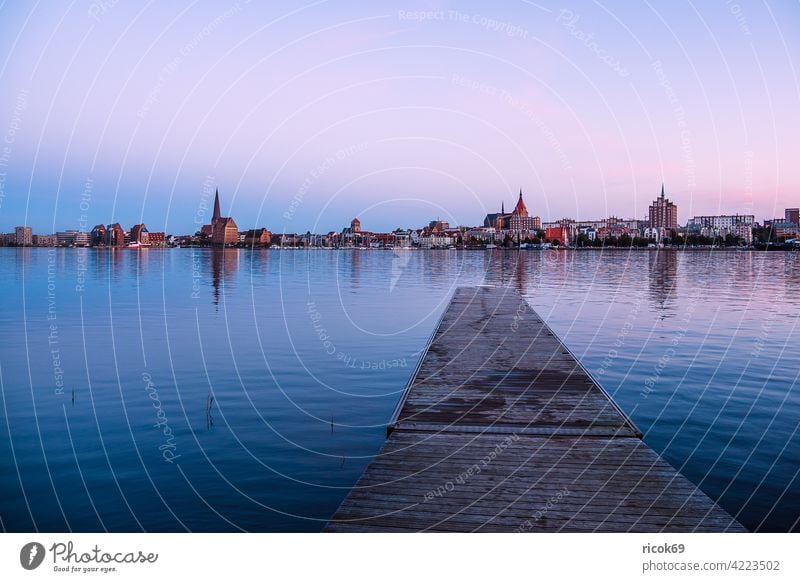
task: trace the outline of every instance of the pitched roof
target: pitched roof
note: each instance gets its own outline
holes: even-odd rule
[[[512,213],[520,215],[527,216],[528,211],[522,197],[522,190],[520,189],[518,201]]]

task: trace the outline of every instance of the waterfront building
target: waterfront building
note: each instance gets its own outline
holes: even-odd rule
[[[514,209],[508,218],[506,226],[507,230],[516,231],[535,231],[541,229],[541,219],[537,216],[531,217],[524,202],[522,190],[520,188],[519,197]]]
[[[437,219],[438,220],[430,221],[428,227],[429,231],[434,232],[440,233],[446,230],[450,230],[450,226],[448,222]]]
[[[667,237],[669,232],[666,228],[662,227],[648,227],[643,230],[643,237],[649,240],[654,243],[659,244]]]
[[[106,229],[106,245],[113,247],[121,247],[125,246],[125,241],[126,233],[119,223],[112,223]]]
[[[755,224],[755,220],[754,215],[743,215],[735,214],[733,215],[721,215],[695,216],[687,221],[687,231],[692,232],[698,232],[704,228],[713,229],[718,231],[727,230],[731,230],[736,226],[743,225],[752,228]]]
[[[32,246],[33,243],[32,238],[32,228],[28,226],[16,226],[15,229],[15,242],[16,246]]]
[[[566,225],[562,224],[563,225],[545,228],[545,242],[555,243],[557,242],[559,246],[568,246],[570,239],[569,229]]]
[[[33,234],[32,237],[32,241],[34,246],[45,247],[53,247],[57,245],[57,238],[55,234]]]
[[[493,228],[499,231],[512,231],[516,232],[525,231],[537,231],[541,229],[542,225],[540,217],[536,216],[531,217],[523,199],[523,194],[520,188],[518,200],[514,208],[511,213],[506,213],[504,209],[504,202],[501,202],[501,211],[498,213],[491,213],[486,215],[483,225],[484,228]]]
[[[361,225],[361,221],[356,217],[351,222],[349,227],[344,229],[341,233],[340,244],[344,246],[353,246],[357,247],[370,245],[369,244],[371,233],[362,230]]]
[[[73,240],[73,246],[80,247],[86,247],[91,246],[91,238],[90,233],[82,231],[76,231]]]
[[[494,227],[475,227],[467,230],[466,235],[468,240],[471,240],[483,243],[487,242],[492,243],[497,240],[498,232]]]
[[[735,225],[732,230],[732,234],[741,239],[747,246],[751,246],[753,243],[753,229],[751,225],[742,224],[738,225]]]
[[[796,224],[787,221],[786,219],[776,218],[771,220],[768,219],[764,221],[764,227],[770,229],[774,237],[781,237],[796,236],[800,231],[800,227]]]
[[[145,224],[137,224],[132,227],[129,234],[129,244],[140,246],[145,246],[149,244],[149,238],[148,236],[149,232]]]
[[[800,226],[800,208],[786,208],[785,211],[785,222],[795,226]]]
[[[395,247],[402,248],[411,248],[411,230],[406,230],[398,229],[394,232],[395,236]]]
[[[106,228],[103,224],[99,224],[94,226],[90,234],[91,241],[94,246],[105,246],[107,238],[107,233]]]
[[[753,215],[735,215],[724,215],[696,216],[688,220],[685,230],[687,234],[696,234],[712,238],[732,235],[742,239],[748,245],[752,244],[753,239],[752,230],[756,223]]]
[[[77,230],[68,230],[66,231],[60,231],[55,234],[56,240],[56,244],[59,246],[90,246],[91,242],[90,233]]]
[[[147,232],[147,238],[149,246],[154,247],[166,247],[168,242],[167,237],[165,232]]]
[[[272,244],[282,247],[292,247],[297,246],[301,244],[303,240],[303,236],[298,234],[292,233],[283,233],[281,234],[275,234],[271,236],[271,240]]]
[[[678,225],[678,216],[677,205],[665,198],[665,191],[663,183],[662,185],[661,195],[649,206],[649,227],[654,228],[663,228],[669,231],[677,231]]]
[[[228,246],[237,244],[239,240],[238,226],[232,217],[225,217],[221,216],[221,212],[218,189],[215,192],[215,198],[214,209],[211,223],[203,226],[201,229],[201,236],[204,242],[209,243],[215,246]]]
[[[69,230],[65,231],[59,231],[56,233],[57,241],[57,246],[72,246],[74,242],[77,230]]]
[[[379,248],[394,247],[397,240],[396,234],[393,231],[388,233],[372,233],[370,240],[370,247],[375,248]]]
[[[419,246],[424,249],[439,248],[446,248],[454,244],[454,239],[449,236],[444,236],[434,233],[421,236],[418,239]]]
[[[484,220],[483,227],[486,228],[491,228],[499,230],[502,230],[503,220],[508,216],[505,212],[504,207],[504,202],[501,202],[501,211],[498,213],[490,213],[486,215]]]
[[[271,241],[271,232],[265,228],[247,230],[244,234],[244,238],[243,242],[246,247],[259,247],[268,246]]]
[[[593,242],[600,238],[598,234],[599,230],[593,227],[589,226],[579,226],[578,229],[579,234],[586,236],[589,241]]]

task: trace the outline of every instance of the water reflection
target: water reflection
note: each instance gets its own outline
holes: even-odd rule
[[[226,285],[231,283],[239,265],[239,250],[232,248],[214,248],[207,251],[210,255],[210,263],[212,276],[213,296],[213,303],[215,307],[219,306],[220,295],[225,296]]]
[[[20,337],[0,344],[6,438],[0,445],[0,475],[23,475],[0,480],[0,513],[7,530],[66,529],[129,531],[232,530],[319,531],[384,442],[385,425],[454,286],[487,283],[519,289],[646,433],[646,442],[749,527],[779,532],[799,527],[798,478],[800,400],[797,391],[800,255],[783,253],[620,251],[309,251],[191,249],[135,251],[128,249],[0,249],[0,292],[4,327]],[[181,472],[162,458],[165,433],[155,429],[154,390],[177,443]],[[124,501],[107,486],[123,474],[135,517],[124,512]],[[81,257],[87,258],[86,289],[75,294]],[[64,367],[66,392],[57,395],[53,369]],[[48,296],[50,256],[55,258],[55,297]],[[86,491],[86,496],[62,495],[63,513],[55,490]],[[224,300],[224,323],[233,333],[220,333],[219,300]],[[113,452],[113,464],[97,463],[97,452]],[[14,501],[36,493],[32,510]],[[229,496],[232,484],[251,498]],[[97,500],[97,521],[88,496]],[[309,317],[309,301],[320,317]],[[52,304],[59,318],[47,319]]]
[[[361,277],[361,271],[362,251],[358,250],[354,250],[349,253],[350,271],[352,284],[354,289],[358,289],[360,287]]]
[[[649,253],[649,289],[652,300],[656,307],[661,313],[662,319],[668,317],[673,305],[672,299],[677,293],[678,256],[676,251],[660,249]]]
[[[525,251],[515,250],[500,250],[494,251],[489,254],[486,276],[487,283],[515,288],[523,296],[527,294],[530,280],[531,261],[537,259],[539,255]]]

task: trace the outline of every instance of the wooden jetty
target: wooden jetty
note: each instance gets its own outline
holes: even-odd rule
[[[517,292],[510,287],[458,287],[435,330],[389,424],[386,443],[324,529],[331,532],[397,532],[420,531],[495,532],[561,531],[710,532],[747,530],[645,444],[636,426]]]

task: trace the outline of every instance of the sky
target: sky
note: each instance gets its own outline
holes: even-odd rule
[[[680,223],[697,214],[754,213],[757,220],[783,215],[784,208],[800,206],[800,69],[792,55],[800,55],[800,5],[796,2],[673,1],[655,2],[349,2],[131,2],[123,0],[66,1],[0,4],[0,232],[25,223],[40,233],[118,222],[176,234],[191,233],[209,219],[214,189],[219,188],[223,214],[233,216],[241,229],[264,226],[275,232],[339,231],[358,215],[365,231],[420,226],[436,218],[460,225],[481,224],[485,213],[513,207],[521,187],[530,213],[545,220],[643,217],[664,182],[667,196],[678,205]]]

